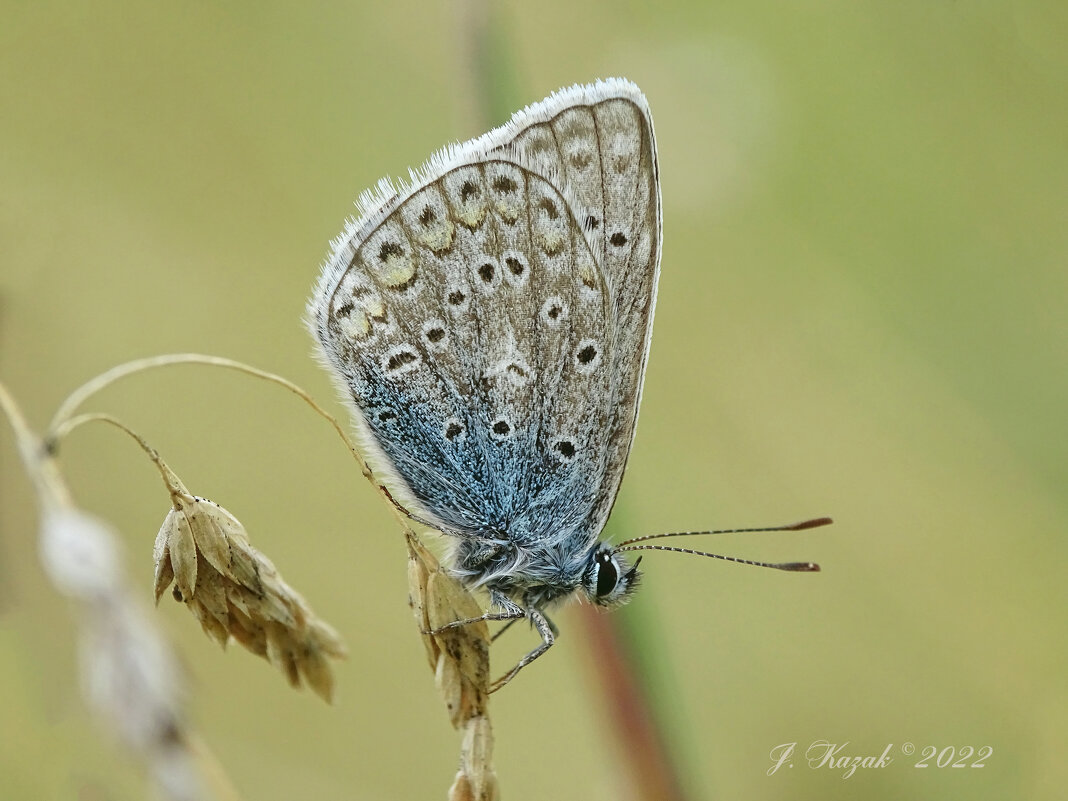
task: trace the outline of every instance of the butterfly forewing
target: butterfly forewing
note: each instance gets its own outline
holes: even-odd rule
[[[461,536],[508,540],[547,552],[566,540],[570,557],[599,534],[617,492],[633,436],[652,319],[660,250],[660,205],[653,131],[645,99],[633,83],[616,80],[565,90],[516,114],[504,127],[433,157],[416,176],[413,188],[363,201],[364,215],[337,244],[310,307],[312,325],[325,354],[356,404],[357,427],[372,467],[385,476],[402,503],[424,521]]]

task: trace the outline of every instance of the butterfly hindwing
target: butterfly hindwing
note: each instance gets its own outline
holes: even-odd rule
[[[661,214],[656,152],[651,119],[645,98],[632,83],[613,81],[609,90],[598,87],[572,87],[518,114],[511,125],[517,129],[509,146],[518,151],[518,159],[539,174],[550,176],[572,201],[573,211],[586,230],[587,238],[612,296],[613,332],[616,345],[611,366],[613,402],[612,418],[604,432],[607,462],[592,527],[601,530],[619,487],[635,431],[653,319],[660,256]]]

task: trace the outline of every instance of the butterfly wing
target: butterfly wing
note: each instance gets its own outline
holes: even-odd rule
[[[591,507],[594,489],[587,477],[602,472],[601,435],[609,418],[609,299],[588,242],[562,196],[550,183],[520,166],[497,159],[466,159],[399,200],[343,243],[335,254],[339,276],[312,305],[320,344],[356,406],[359,433],[374,470],[384,474],[400,502],[424,520],[450,533],[493,539],[539,539],[543,527],[560,526],[559,509],[576,515]]]
[[[509,146],[519,151],[517,160],[538,174],[547,176],[570,198],[573,212],[582,223],[610,294],[615,346],[610,370],[613,377],[611,417],[604,435],[607,461],[591,523],[597,533],[603,527],[616,497],[635,433],[645,369],[650,345],[661,249],[661,208],[657,156],[651,116],[645,97],[634,84],[617,78],[595,84],[566,89],[516,115],[508,126],[514,131]]]
[[[633,84],[615,81],[567,90],[519,113],[505,127],[435,156],[414,178],[413,188],[398,193],[384,183],[376,197],[362,198],[363,216],[339,238],[309,307],[309,320],[325,357],[354,403],[357,431],[367,458],[404,506],[431,525],[462,536],[544,543],[570,528],[598,534],[617,491],[633,434],[651,324],[659,254],[659,200],[652,129],[644,99]]]

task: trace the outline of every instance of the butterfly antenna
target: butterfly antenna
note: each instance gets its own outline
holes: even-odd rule
[[[808,562],[770,563],[751,560],[677,547],[657,545],[628,545],[615,548],[613,552],[648,550],[656,550],[682,553],[701,556],[748,565],[763,567],[792,572],[820,572],[819,564]]]
[[[820,517],[789,524],[771,527],[747,528],[742,528],[719,530],[661,533],[641,536],[623,541],[615,550],[620,550],[635,543],[661,538],[736,533],[753,533],[787,531],[799,531],[829,525],[834,521],[829,517]]]

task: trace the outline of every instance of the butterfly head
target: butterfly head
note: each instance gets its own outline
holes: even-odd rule
[[[582,583],[583,589],[590,601],[599,606],[610,607],[625,603],[638,585],[641,575],[637,570],[640,557],[632,566],[606,543],[598,542],[590,552]]]

